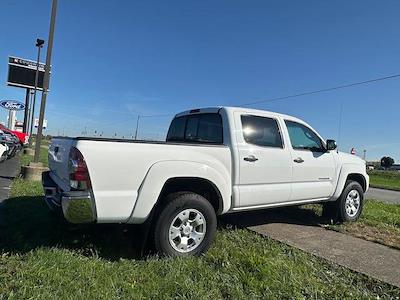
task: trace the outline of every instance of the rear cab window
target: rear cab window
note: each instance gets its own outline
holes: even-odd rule
[[[213,144],[223,144],[223,129],[221,116],[217,113],[205,113],[203,114],[196,114],[177,117],[172,121],[168,132],[166,141],[169,142],[196,143]]]

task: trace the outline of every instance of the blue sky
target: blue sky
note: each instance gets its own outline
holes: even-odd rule
[[[233,105],[277,97],[400,73],[400,1],[394,1],[208,1],[129,1],[59,0],[59,5],[53,55],[53,73],[46,114],[51,134],[64,133],[79,136],[85,129],[90,135],[96,130],[108,136],[130,136],[134,133],[137,115],[168,115],[141,119],[139,137],[163,138],[172,114],[189,108],[220,105]],[[400,78],[372,84],[269,103],[250,106],[294,115],[307,121],[325,137],[338,139],[339,106],[343,105],[342,127],[339,143],[341,149],[347,152],[354,146],[360,154],[363,148],[367,150],[367,159],[376,159],[388,154],[400,162]],[[7,55],[36,59],[35,41],[38,36],[47,40],[51,0],[1,0],[0,6],[0,98],[24,100],[24,90],[6,86]],[[6,121],[6,111],[1,108],[0,121]]]

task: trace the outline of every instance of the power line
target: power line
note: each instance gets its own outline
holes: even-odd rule
[[[308,95],[325,92],[346,88],[352,87],[354,86],[372,83],[374,82],[386,80],[395,78],[400,77],[400,74],[396,74],[394,75],[386,76],[359,82],[356,82],[338,86],[317,90],[306,92],[291,95],[280,97],[272,98],[264,100],[257,101],[239,104],[240,105],[251,105],[256,104],[276,101]],[[140,118],[161,117],[167,116],[171,116],[174,114],[166,114],[144,115],[140,115],[140,113],[137,117],[137,122],[135,132],[136,137],[137,135],[138,127]],[[339,136],[340,134],[340,128],[341,124],[339,124]]]
[[[355,86],[367,84],[385,80],[392,79],[400,77],[400,74],[394,74],[396,75],[391,75],[372,79],[363,81],[346,84],[317,90],[299,93],[286,96],[279,97],[262,100],[244,103],[238,104],[243,106],[248,105],[278,101],[298,97],[309,95],[341,89],[347,88]],[[163,117],[172,116],[175,114],[161,114],[147,115],[143,115],[136,111],[136,118],[138,118],[137,123],[140,118]],[[125,123],[125,122],[132,121],[135,117],[133,114],[130,118],[119,122],[101,123],[100,127]],[[112,111],[115,112],[122,113],[122,111]],[[138,123],[136,126],[136,130],[138,130]],[[131,114],[133,113],[123,112],[126,113]],[[340,133],[340,127],[339,129],[339,135]]]
[[[238,104],[239,105],[249,105],[262,103],[271,102],[282,100],[298,97],[315,94],[318,93],[327,92],[335,90],[347,88],[359,85],[362,85],[376,82],[400,77],[400,74],[394,74],[396,75],[391,75],[372,79],[363,81],[346,84],[317,90],[299,93],[286,96],[279,97],[262,100],[257,101]],[[140,115],[140,118],[156,117],[171,116],[175,114],[159,114],[157,115]]]
[[[161,117],[172,116],[176,114],[156,114],[154,115],[140,115],[139,114],[140,118],[144,118],[157,117]]]
[[[394,74],[396,75],[392,75],[373,79],[364,81],[351,83],[343,85],[328,88],[311,91],[280,97],[272,98],[264,100],[238,104],[241,105],[250,105],[262,103],[271,102],[282,100],[309,95],[319,93],[331,91],[340,89],[347,88],[359,85],[367,84],[379,81],[381,81],[395,78],[400,77],[400,74]]]

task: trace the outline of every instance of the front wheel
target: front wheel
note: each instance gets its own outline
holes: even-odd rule
[[[362,212],[363,206],[364,197],[364,193],[363,189],[359,183],[354,181],[348,181],[339,199],[339,216],[342,222],[353,222],[357,220],[360,216]]]
[[[207,250],[211,244],[215,235],[217,223],[216,214],[212,205],[203,197],[194,193],[186,192],[188,193],[178,193],[169,195],[166,200],[166,204],[161,211],[156,221],[154,229],[154,240],[156,251],[167,256],[176,256],[199,255]]]
[[[334,202],[330,202],[324,203],[323,210],[323,215],[329,219],[335,222],[353,222],[357,220],[360,216],[362,212],[364,199],[364,193],[363,189],[359,183],[354,181],[347,181],[345,186],[340,197]]]

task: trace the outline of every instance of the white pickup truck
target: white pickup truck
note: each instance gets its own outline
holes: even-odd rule
[[[50,171],[43,174],[43,183],[46,201],[52,210],[62,210],[64,217],[71,223],[117,223],[140,224],[146,221],[151,223],[151,234],[157,251],[168,256],[198,255],[208,249],[215,235],[218,215],[240,211],[313,203],[324,203],[324,210],[340,221],[356,221],[360,215],[363,205],[363,194],[368,190],[369,182],[365,162],[357,156],[338,152],[335,141],[323,139],[313,128],[303,121],[290,116],[266,111],[231,107],[217,107],[191,110],[177,114],[171,124],[165,142],[150,142],[86,137],[70,138],[59,137],[53,138],[49,150],[49,163]]]

